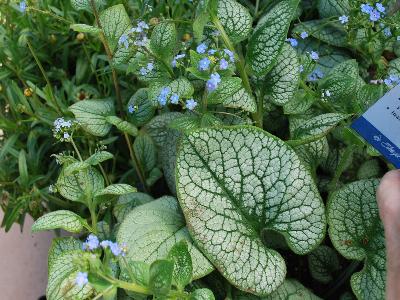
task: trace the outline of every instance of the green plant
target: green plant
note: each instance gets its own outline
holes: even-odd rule
[[[17,2],[8,1],[0,7],[1,113],[0,184],[3,194],[1,204],[5,213],[2,225],[8,231],[14,222],[22,224],[27,213],[36,219],[32,231],[61,229],[77,234],[76,238],[56,238],[49,252],[47,299],[143,299],[147,297],[179,299],[249,298],[286,299],[293,297],[314,299],[327,298],[384,299],[385,255],[383,230],[375,201],[378,178],[391,166],[349,128],[350,123],[392,87],[400,82],[400,18],[395,1],[372,2],[328,0],[309,1],[289,0],[112,1],[92,0],[42,0]]]

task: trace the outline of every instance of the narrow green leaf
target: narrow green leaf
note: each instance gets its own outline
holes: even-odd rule
[[[83,225],[86,221],[76,214],[70,211],[64,210],[60,210],[48,213],[36,220],[32,226],[32,232],[44,231],[45,230],[58,229],[60,228],[73,233],[77,233],[81,232],[84,227]]]
[[[178,289],[182,291],[186,285],[188,285],[192,280],[193,271],[192,260],[191,256],[189,252],[187,242],[182,240],[174,245],[171,249],[168,254],[168,259],[174,262],[173,276],[172,281],[174,285],[178,287]]]
[[[284,43],[287,35],[290,24],[293,18],[300,0],[288,0],[286,1],[281,1],[274,7],[260,20],[258,25],[249,42],[246,60],[251,70],[258,76],[265,75],[274,65]]]
[[[125,132],[132,136],[136,136],[138,134],[138,130],[137,127],[130,123],[121,119],[121,118],[114,116],[109,116],[105,118],[106,122],[113,125],[117,127],[120,131]]]
[[[21,149],[19,153],[18,161],[19,177],[21,184],[22,185],[27,187],[29,183],[29,177],[26,158],[26,153],[24,149]]]
[[[136,188],[133,187],[127,184],[112,184],[101,190],[96,193],[95,196],[96,197],[107,195],[114,195],[112,196],[119,195],[123,195],[135,192],[137,191]]]
[[[114,156],[110,152],[104,151],[97,151],[87,159],[84,161],[88,164],[93,166],[96,165],[100,164],[100,163],[113,158]]]
[[[71,27],[70,28],[75,31],[80,32],[87,33],[96,34],[100,32],[100,29],[96,27],[85,24],[73,24],[69,26]]]
[[[200,126],[200,120],[198,116],[194,115],[185,115],[183,116],[175,119],[170,122],[168,126],[169,128],[184,132],[199,128]]]
[[[145,172],[149,173],[156,165],[157,161],[157,150],[155,145],[151,137],[146,133],[140,133],[136,138],[133,145],[135,153],[139,160]]]

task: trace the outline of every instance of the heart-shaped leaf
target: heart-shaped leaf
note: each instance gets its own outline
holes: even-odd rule
[[[104,136],[110,131],[111,125],[106,121],[106,117],[114,114],[114,104],[112,99],[108,99],[104,100],[85,100],[78,102],[74,104],[69,108],[75,116],[75,117],[85,130],[91,134],[97,136]]]
[[[253,20],[248,10],[243,6],[234,0],[225,0],[223,1],[218,1],[217,16],[224,28],[227,34],[233,43],[237,43],[247,38],[250,33],[252,29],[252,24]]]
[[[332,194],[328,203],[328,211],[329,235],[333,244],[340,254],[348,259],[364,261],[364,268],[351,276],[351,286],[358,299],[385,299],[385,293],[386,262],[385,249],[385,244],[383,227],[379,217],[379,212],[376,200],[376,190],[379,183],[378,179],[371,179],[354,182],[349,184]]]
[[[66,210],[57,210],[59,211],[54,211],[44,215],[35,221],[32,227],[32,232],[44,231],[45,230],[58,229],[60,228],[73,233],[77,233],[81,232],[83,228],[86,221],[76,214],[70,211]]]
[[[121,244],[126,243],[128,247],[127,259],[151,263],[158,259],[166,257],[169,251],[175,244],[181,240],[188,240],[189,250],[193,263],[193,278],[198,279],[210,273],[213,269],[211,265],[198,249],[193,245],[178,204],[175,198],[166,196],[134,208],[126,217],[120,226],[117,236],[117,241]]]
[[[269,229],[279,232],[285,237],[290,248],[297,254],[304,254],[310,251],[321,241],[325,233],[325,224],[324,205],[316,187],[306,167],[302,165],[296,153],[282,141],[266,132],[254,127],[239,127],[227,128],[203,129],[195,131],[182,140],[177,160],[177,185],[178,197],[192,236],[201,250],[229,281],[240,289],[259,295],[265,295],[271,293],[283,282],[286,272],[285,262],[278,252],[266,247],[261,240],[261,235],[264,230]]]
[[[284,43],[288,32],[289,27],[298,6],[300,0],[289,0],[285,1],[281,1],[274,7],[262,18],[260,20],[255,31],[251,37],[249,42],[246,60],[254,73],[259,76],[265,75],[274,65]]]
[[[138,192],[134,192],[136,193],[131,193],[123,195],[121,195],[118,199],[117,203],[114,205],[113,209],[113,213],[114,215],[117,219],[119,223],[123,221],[128,213],[135,207],[149,202],[154,200],[154,198],[147,194]]]
[[[151,50],[155,53],[162,58],[171,57],[173,54],[176,46],[177,38],[177,34],[174,22],[162,22],[154,27],[151,37],[150,44]]]
[[[336,251],[329,247],[324,245],[321,245],[312,252],[310,254],[308,257],[308,263],[310,272],[312,277],[318,281],[326,284],[327,283],[334,279],[334,273],[340,269],[339,259]]]

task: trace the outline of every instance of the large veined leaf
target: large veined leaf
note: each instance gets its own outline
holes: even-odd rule
[[[252,28],[252,23],[253,21],[249,11],[235,0],[225,0],[223,1],[218,1],[217,16],[224,28],[227,34],[233,43],[237,43],[247,38]]]
[[[117,203],[113,206],[113,213],[116,218],[117,218],[118,222],[122,222],[128,213],[135,207],[149,202],[154,200],[154,198],[147,194],[138,192],[134,192],[136,193],[128,193],[130,194],[121,195],[118,199]]]
[[[108,8],[100,13],[100,22],[102,26],[104,34],[108,42],[111,51],[113,52],[117,46],[119,38],[128,30],[131,24],[129,17],[123,5],[119,4]]]
[[[289,26],[292,20],[299,2],[298,0],[290,0],[286,1],[283,1],[279,3],[272,9],[260,20],[256,30],[250,38],[246,60],[248,62],[249,66],[254,73],[259,76],[265,75],[274,65],[284,43],[288,32]]]
[[[378,179],[371,179],[350,183],[331,195],[328,204],[328,212],[329,234],[332,242],[335,247],[342,255],[348,259],[364,261],[364,267],[361,271],[354,274],[351,278],[351,286],[358,299],[384,299],[386,270],[385,244],[383,227],[379,217],[379,212],[376,200],[376,190],[379,183]]]
[[[66,176],[64,172],[65,168],[63,168],[57,181],[57,189],[60,194],[67,199],[74,201],[85,202],[87,198],[91,198],[97,192],[101,191],[104,187],[104,179],[101,175],[96,169],[90,167],[86,169],[81,171],[76,174]]]
[[[234,92],[234,93],[223,100],[223,106],[229,108],[235,108],[254,113],[257,109],[257,105],[255,100],[253,96],[248,93],[244,88],[240,88],[238,91]]]
[[[198,249],[193,245],[188,231],[186,227],[184,218],[179,208],[177,200],[172,197],[166,196],[134,208],[125,218],[121,224],[117,236],[118,243],[126,243],[128,248],[127,259],[152,263],[158,259],[165,258],[175,243],[183,239],[187,240],[193,264],[193,278],[196,279],[203,277],[212,271],[213,267]]]
[[[169,57],[173,55],[177,40],[177,34],[174,22],[163,22],[155,26],[152,33],[150,43],[151,50],[158,55],[163,58]]]
[[[57,239],[52,242],[52,245],[49,251],[48,264],[48,280],[46,294],[47,299],[52,300],[61,300],[74,298],[79,299],[88,299],[92,297],[94,292],[90,285],[86,285],[81,288],[75,284],[75,278],[80,270],[76,262],[81,261],[84,253],[81,249],[81,243],[78,241],[71,238],[65,238],[63,239]]]
[[[350,8],[349,1],[347,0],[318,0],[318,10],[321,18],[336,17],[336,16],[349,15]]]
[[[312,277],[318,281],[326,284],[327,283],[334,279],[334,273],[340,269],[339,259],[336,251],[329,247],[324,245],[321,245],[312,252],[310,254],[308,257],[308,263],[310,272]]]
[[[226,278],[240,289],[259,295],[267,295],[274,291],[285,280],[286,268],[284,260],[279,253],[266,247],[261,240],[261,233],[266,229],[276,230],[284,236],[290,248],[297,254],[305,254],[318,245],[325,233],[325,223],[324,206],[317,189],[306,167],[302,165],[296,153],[282,141],[266,132],[254,127],[240,126],[228,128],[204,129],[193,132],[182,140],[177,160],[177,190],[179,200],[192,236],[202,251]]]
[[[70,211],[66,210],[57,210],[59,211],[54,211],[44,215],[35,221],[35,222],[32,226],[32,232],[54,229],[58,229],[60,228],[70,232],[77,233],[81,232],[83,228],[86,221],[76,214]]]
[[[309,290],[296,280],[292,279],[286,279],[280,287],[275,291],[269,295],[265,297],[259,297],[252,295],[248,294],[240,293],[236,295],[235,300],[319,300],[320,298],[315,295]]]
[[[84,100],[76,103],[69,107],[69,109],[75,116],[75,117],[85,130],[91,134],[97,136],[105,136],[109,131],[111,129],[111,125],[106,121],[106,117],[114,114],[114,104],[112,99],[107,99],[105,100]]]
[[[237,77],[229,77],[227,78],[223,78],[217,89],[209,94],[208,99],[208,103],[211,104],[216,104],[221,103],[228,97],[232,95],[238,91],[242,88],[241,79]]]
[[[312,36],[315,38],[333,46],[341,47],[345,47],[347,44],[347,34],[344,29],[343,25],[334,23],[330,20],[311,20],[313,21],[308,21],[300,23],[292,30],[296,33],[299,34],[304,31],[308,32]]]
[[[283,105],[289,102],[294,96],[298,88],[300,78],[299,67],[300,66],[296,51],[292,47],[287,44],[286,43],[283,47],[281,52],[278,56],[276,65],[266,77],[267,81],[267,90],[266,95],[268,100],[269,99],[274,103],[278,105]]]
[[[389,67],[388,71],[390,75],[395,75],[400,76],[400,58],[398,58],[391,61],[390,60]]]

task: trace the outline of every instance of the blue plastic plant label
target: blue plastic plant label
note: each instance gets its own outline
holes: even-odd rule
[[[398,86],[392,89],[366,112],[350,126],[355,130],[369,143],[398,168],[400,168],[400,84]]]

